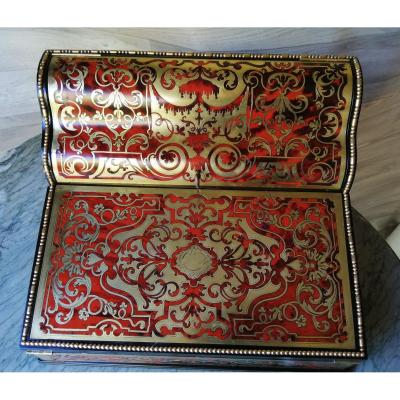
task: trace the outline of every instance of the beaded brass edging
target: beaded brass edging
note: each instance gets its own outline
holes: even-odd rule
[[[351,212],[351,206],[349,192],[355,176],[356,158],[356,133],[360,112],[362,97],[362,71],[358,59],[352,56],[352,60],[355,71],[355,91],[356,91],[352,118],[349,135],[349,164],[347,180],[343,189],[344,215],[345,228],[350,258],[351,269],[352,269],[356,314],[356,323],[360,350],[365,352],[361,304],[361,300],[355,246],[352,229]]]
[[[44,211],[42,219],[42,226],[38,240],[38,245],[35,258],[27,302],[25,317],[22,333],[21,342],[22,346],[26,340],[32,320],[35,297],[36,292],[40,275],[41,266],[42,262],[47,235],[47,229],[50,217],[51,207],[55,189],[55,185],[50,185],[46,198]]]
[[[361,105],[362,95],[362,73],[360,65],[358,60],[355,56],[351,58],[355,71],[355,76],[356,80],[355,85],[355,98],[353,112],[353,116],[351,122],[349,136],[349,165],[347,177],[343,190],[343,193],[347,193],[349,192],[354,179],[356,163],[356,133],[359,117]]]
[[[46,51],[50,54],[61,55],[73,54],[74,55],[86,55],[101,56],[105,55],[126,56],[149,56],[172,57],[186,57],[209,58],[222,59],[226,58],[239,59],[262,59],[266,58],[271,59],[293,59],[304,60],[308,59],[325,60],[351,60],[355,58],[351,56],[329,55],[324,55],[286,54],[268,54],[262,53],[258,54],[250,53],[237,53],[215,52],[179,52],[157,51],[141,51],[119,50],[87,50],[65,49],[53,49]]]
[[[360,66],[357,58],[348,56],[287,54],[255,54],[231,53],[178,52],[126,51],[114,50],[46,50],[39,65],[38,74],[38,93],[43,122],[43,167],[50,185],[42,221],[42,226],[31,281],[22,336],[20,345],[24,347],[49,347],[82,350],[109,351],[146,352],[207,354],[292,357],[316,357],[365,358],[360,295],[359,290],[358,272],[355,253],[355,248],[352,234],[350,202],[348,193],[354,178],[356,157],[355,136],[360,109],[362,92],[362,75]],[[141,56],[154,56],[191,57],[204,58],[261,59],[265,58],[303,60],[311,59],[326,60],[347,60],[352,62],[356,72],[355,99],[353,113],[349,134],[349,164],[347,176],[343,191],[345,221],[345,228],[349,245],[349,249],[353,280],[356,310],[357,331],[359,351],[280,350],[223,348],[214,347],[148,346],[99,344],[59,341],[27,340],[33,314],[34,298],[37,290],[39,274],[42,261],[50,212],[55,189],[55,185],[48,162],[49,158],[50,122],[49,115],[44,98],[43,80],[45,66],[48,60],[54,54],[80,54],[97,56],[106,55],[124,56],[128,55]]]
[[[42,162],[45,174],[48,180],[50,185],[55,183],[50,170],[49,161],[50,151],[49,146],[49,142],[50,118],[50,114],[46,106],[44,87],[44,74],[46,65],[51,55],[51,52],[45,51],[40,61],[37,74],[37,87],[39,104],[42,116],[43,142]]]
[[[22,346],[37,347],[43,347],[64,348],[76,350],[114,351],[135,352],[153,352],[172,353],[213,354],[228,355],[265,356],[296,357],[318,357],[358,358],[362,358],[366,355],[362,352],[331,351],[297,350],[275,350],[253,349],[216,348],[186,347],[170,346],[166,347],[148,346],[117,345],[97,344],[89,344],[76,342],[48,341],[28,341],[21,343]]]
[[[351,221],[351,208],[349,195],[346,191],[343,195],[344,205],[344,209],[345,229],[348,241],[348,245],[350,256],[350,262],[352,271],[353,279],[354,292],[355,302],[355,311],[357,319],[356,322],[358,337],[358,342],[360,350],[364,352],[364,338],[362,317],[361,304],[361,300],[359,286],[358,271],[356,257],[355,246],[353,236]]]

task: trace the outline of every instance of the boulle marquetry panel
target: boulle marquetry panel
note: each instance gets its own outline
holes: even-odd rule
[[[94,183],[99,182],[142,184],[192,185],[199,181],[205,186],[233,185],[275,187],[329,187],[339,188],[344,178],[346,153],[345,133],[353,89],[351,65],[343,60],[271,60],[181,59],[170,57],[108,57],[55,55],[50,62],[48,92],[54,124],[51,157],[57,180]]]
[[[48,250],[42,275],[41,301],[37,303],[33,328],[37,338],[76,336],[83,339],[104,338],[119,340],[171,342],[256,344],[305,345],[319,347],[347,347],[354,344],[353,324],[345,253],[343,223],[336,220],[342,211],[339,194],[321,196],[277,193],[269,196],[258,192],[221,195],[214,191],[195,193],[185,191],[177,195],[172,190],[108,190],[104,188],[95,192],[84,187],[72,190],[65,186],[56,195],[54,212],[48,238]]]
[[[50,184],[44,212],[31,283],[21,345],[38,350],[40,358],[48,360],[125,360],[149,363],[156,359],[179,364],[193,364],[194,354],[201,356],[201,365],[307,365],[343,361],[346,365],[365,356],[357,270],[352,234],[349,195],[355,168],[355,133],[361,98],[361,71],[356,58],[303,56],[73,51],[46,51],[40,63],[38,74],[39,100],[43,117],[43,165]]]

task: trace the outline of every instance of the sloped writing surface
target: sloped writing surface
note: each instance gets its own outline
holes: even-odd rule
[[[31,339],[164,343],[210,344],[261,347],[292,347],[350,349],[355,347],[355,339],[341,197],[340,193],[308,193],[243,191],[239,193],[202,190],[180,189],[178,193],[171,189],[89,187],[57,186],[54,200],[31,332]]]

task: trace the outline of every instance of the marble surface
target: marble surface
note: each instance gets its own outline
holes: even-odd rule
[[[19,147],[4,154],[0,161],[0,266],[1,270],[0,289],[0,371],[128,371],[161,370],[156,367],[133,367],[45,364],[38,362],[35,358],[27,356],[19,347],[19,342],[28,287],[47,183],[42,170],[41,163],[40,136],[30,139]],[[354,221],[356,244],[359,260],[359,266],[365,325],[369,358],[357,367],[357,371],[400,371],[400,261],[383,239],[360,214],[354,211]],[[178,369],[169,367],[169,371]]]

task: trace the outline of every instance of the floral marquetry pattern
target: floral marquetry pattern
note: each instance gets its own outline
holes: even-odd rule
[[[116,340],[171,342],[256,344],[261,345],[314,343],[319,346],[349,342],[352,330],[352,315],[347,314],[344,299],[346,276],[340,263],[335,203],[328,195],[324,198],[307,195],[291,197],[250,192],[234,195],[221,195],[214,191],[196,193],[190,192],[175,194],[171,190],[153,191],[115,190],[106,191],[64,191],[59,196],[59,205],[50,237],[51,245],[47,270],[43,278],[44,286],[38,326],[42,336],[63,335],[92,339],[110,337]]]
[[[202,185],[215,186],[231,185],[252,186],[339,188],[344,179],[345,171],[347,121],[353,91],[350,60],[246,60],[152,57],[97,57],[60,55],[52,57],[49,69],[48,93],[53,121],[52,166],[58,181],[82,182],[95,180],[110,183]]]

